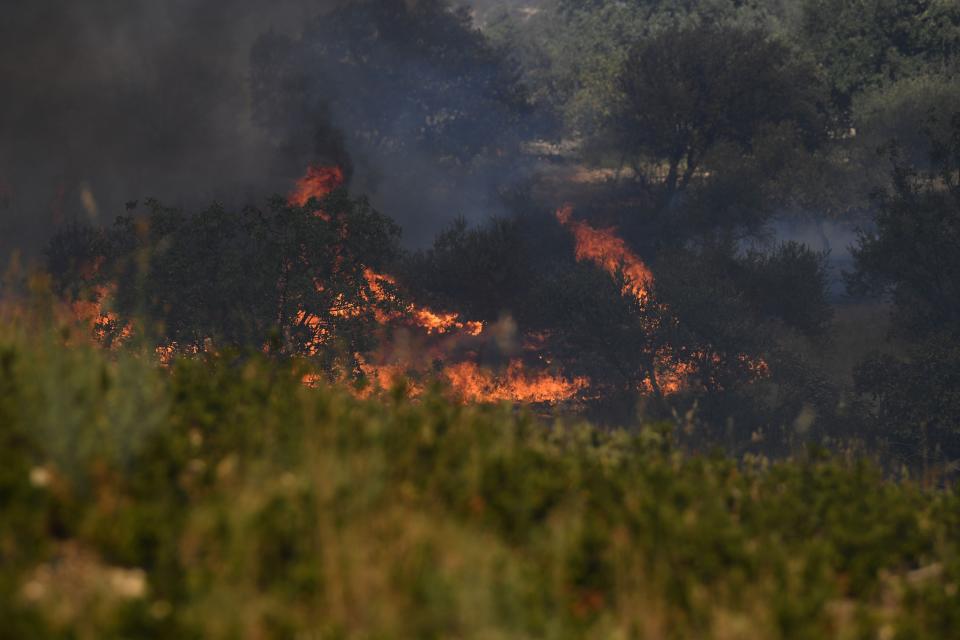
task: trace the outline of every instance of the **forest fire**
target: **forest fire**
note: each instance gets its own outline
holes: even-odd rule
[[[573,218],[573,208],[568,203],[556,211],[558,222],[573,234],[575,241],[575,256],[578,261],[590,261],[613,277],[622,273],[624,281],[623,294],[633,296],[644,306],[650,303],[650,289],[654,282],[653,274],[641,259],[628,248],[624,240],[617,235],[614,228],[594,228],[587,223]],[[641,387],[644,393],[671,395],[683,391],[688,385],[688,378],[698,370],[694,362],[677,358],[669,348],[661,348],[654,356],[654,369]],[[665,313],[668,309],[661,304],[661,308]]]
[[[425,307],[420,307],[412,303],[403,303],[399,300],[397,295],[387,289],[396,287],[396,281],[392,276],[378,273],[370,269],[366,269],[364,275],[374,297],[380,302],[387,302],[400,306],[400,310],[392,312],[376,311],[377,321],[384,325],[391,322],[405,322],[421,328],[429,334],[443,334],[461,331],[470,336],[477,336],[481,334],[484,328],[484,323],[477,321],[461,321],[459,314],[436,312]]]
[[[406,299],[395,277],[364,266],[360,289],[352,298],[344,292],[331,297],[322,309],[300,310],[293,319],[294,326],[307,330],[308,338],[293,351],[308,357],[320,355],[337,336],[339,322],[367,318],[379,326],[379,348],[357,348],[353,374],[359,372],[370,384],[361,394],[394,387],[403,379],[407,395],[419,396],[430,379],[444,382],[452,395],[465,402],[513,402],[551,405],[584,399],[584,391],[594,384],[588,377],[566,375],[552,352],[550,331],[521,336],[522,352],[499,350],[501,326],[463,318],[459,313],[431,309]],[[572,206],[564,206],[556,213],[557,219],[575,238],[575,259],[595,264],[612,277],[623,276],[622,295],[634,298],[642,309],[653,312],[643,321],[651,332],[678,321],[664,304],[653,300],[653,273],[612,228],[595,228],[584,221],[574,219]],[[710,370],[719,356],[706,349],[689,352],[662,344],[648,357],[652,367],[635,391],[656,396],[674,395],[689,388],[694,374]],[[121,318],[103,308],[115,288],[103,285],[95,290],[89,301],[74,304],[74,316],[88,324],[99,341],[117,343],[130,335],[130,325],[121,326]],[[292,206],[306,206],[313,200],[322,200],[343,184],[344,172],[338,167],[312,166],[298,182],[288,201]],[[192,346],[169,342],[155,349],[162,364],[170,364],[177,354],[191,355],[215,349],[211,338]],[[768,374],[766,363],[743,355],[739,360],[757,377]],[[313,281],[319,293],[340,278],[340,266],[335,266],[329,281]],[[322,202],[317,202],[310,213],[329,223],[334,218],[321,210]],[[322,376],[307,376],[304,383],[313,384]],[[347,224],[341,224],[341,238],[347,239]],[[334,265],[342,264],[339,249]],[[514,323],[509,333],[517,331]]]
[[[569,400],[589,384],[585,378],[568,379],[548,372],[529,372],[521,360],[513,360],[501,375],[468,360],[445,365],[439,372],[431,371],[433,361],[445,361],[461,340],[480,339],[485,328],[484,322],[462,319],[458,313],[436,311],[402,299],[397,291],[397,280],[392,276],[366,267],[364,274],[375,319],[382,326],[404,326],[422,333],[424,339],[444,338],[444,343],[427,347],[419,353],[419,360],[408,352],[395,358],[356,354],[360,369],[373,388],[390,389],[402,379],[406,381],[408,395],[415,396],[423,392],[423,386],[410,378],[435,374],[448,385],[455,396],[467,402],[493,402],[504,401],[553,404]],[[310,166],[288,199],[291,205],[304,206],[312,199],[322,199],[343,184],[344,174],[339,167]],[[317,333],[313,345],[321,345],[329,336],[319,318],[303,317],[299,319]],[[362,309],[338,308],[330,313],[345,315],[360,313]],[[318,209],[316,215],[327,216]],[[307,382],[316,382],[311,376]]]
[[[437,374],[437,378],[448,386],[453,396],[464,402],[508,402],[553,405],[571,400],[590,385],[590,381],[583,377],[569,379],[559,374],[529,371],[522,360],[514,358],[502,372],[496,372],[468,360],[445,365]],[[366,396],[373,388],[390,389],[402,381],[406,386],[406,394],[415,398],[423,393],[425,387],[416,381],[424,373],[408,363],[372,364],[361,359],[360,367],[371,386],[361,394]]]
[[[570,230],[576,241],[575,254],[578,261],[591,261],[612,276],[622,273],[624,280],[624,295],[631,294],[643,305],[650,305],[650,291],[654,281],[653,274],[640,258],[629,249],[623,239],[617,236],[614,228],[595,229],[586,222],[573,219],[573,207],[568,204],[557,210],[556,216],[561,225]],[[715,364],[722,358],[717,354],[705,350],[680,357],[670,347],[659,349],[653,357],[654,370],[644,382],[641,389],[645,393],[668,395],[677,394],[689,387],[689,378],[701,368],[697,363],[711,362]],[[765,360],[740,353],[737,358],[755,379],[769,376],[769,365]],[[667,322],[678,322],[671,315],[667,306],[659,303]]]

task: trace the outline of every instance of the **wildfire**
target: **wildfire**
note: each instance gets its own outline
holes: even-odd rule
[[[580,391],[589,386],[587,378],[570,379],[546,372],[528,372],[521,360],[512,360],[503,374],[498,374],[468,360],[442,367],[439,376],[457,397],[466,402],[513,402],[555,404],[573,399]],[[477,338],[484,332],[485,325],[478,321],[462,321],[456,313],[441,313],[409,303],[399,311],[388,314],[381,313],[377,320],[384,324],[391,322],[407,323],[422,330],[426,335],[449,336],[453,343],[458,342],[458,337]],[[415,396],[423,392],[423,386],[409,382],[411,377],[429,375],[430,355],[442,356],[450,347],[449,340],[447,346],[441,346],[435,354],[429,351],[414,355],[407,353],[401,362],[375,364],[361,360],[361,369],[376,388],[389,389],[401,378],[408,380],[407,394]],[[392,277],[368,270],[366,276],[372,292],[381,301],[397,302],[395,296],[383,284],[396,285]],[[414,363],[418,354],[423,362],[419,367]]]
[[[612,228],[595,229],[583,221],[574,220],[572,216],[573,208],[568,204],[560,208],[556,213],[557,218],[562,225],[571,231],[576,241],[575,256],[578,261],[590,260],[613,276],[622,271],[625,280],[624,293],[628,292],[640,300],[645,301],[649,295],[649,289],[653,282],[653,275],[640,258],[636,256],[616,234],[616,229]]]
[[[649,303],[650,289],[654,281],[653,274],[641,259],[628,248],[624,240],[618,236],[615,228],[594,228],[585,222],[573,219],[573,207],[567,203],[556,212],[556,216],[561,225],[570,230],[575,240],[575,256],[578,261],[591,261],[612,276],[622,273],[624,280],[623,294],[633,296],[644,305]],[[654,356],[655,365],[652,378],[644,381],[643,390],[648,393],[660,392],[665,395],[676,394],[687,388],[689,376],[697,370],[693,362],[679,359],[668,349],[660,349]]]
[[[667,350],[660,350],[654,359],[655,363],[655,377],[660,393],[667,396],[678,394],[689,387],[689,377],[697,371],[696,365],[690,361],[679,360]],[[643,390],[648,393],[654,393],[655,389],[652,379],[647,378],[643,383]]]
[[[310,166],[304,176],[297,181],[293,192],[289,195],[288,200],[292,205],[304,208],[312,198],[321,200],[337,188],[343,185],[345,178],[343,170],[338,166]]]
[[[447,366],[440,373],[440,378],[447,382],[454,393],[465,401],[495,402],[500,401],[555,403],[570,399],[589,384],[585,378],[570,380],[558,375],[526,372],[523,362],[516,360],[510,363],[502,376],[468,361]],[[455,342],[460,338],[478,338],[485,330],[484,322],[462,319],[458,313],[438,311],[402,300],[397,292],[397,282],[393,276],[368,268],[363,272],[369,291],[368,303],[374,306],[374,317],[380,325],[401,324],[420,330],[427,336],[446,336]],[[372,384],[368,389],[390,389],[402,378],[408,380],[407,393],[414,396],[423,392],[422,385],[408,381],[413,376],[421,377],[431,368],[422,361],[418,367],[410,354],[398,362],[375,363],[357,353],[360,369]],[[303,178],[297,181],[295,190],[288,199],[292,205],[304,206],[313,198],[321,199],[343,183],[344,175],[339,167],[311,166]],[[313,345],[319,347],[329,336],[320,319],[301,313],[297,320],[317,334]],[[363,309],[338,306],[330,311],[331,315],[348,317],[361,314]],[[452,347],[450,343],[431,354],[420,353],[421,359],[427,361],[430,355],[443,355],[444,350]],[[316,384],[316,378],[308,376],[307,383]],[[326,215],[318,210],[317,215]]]
[[[527,335],[522,340],[524,356],[511,359],[505,368],[493,370],[477,364],[484,350],[498,343],[498,324],[489,329],[483,322],[464,319],[456,312],[440,312],[404,299],[394,276],[367,268],[362,272],[367,289],[359,301],[335,300],[326,314],[312,315],[301,310],[294,321],[310,330],[312,336],[306,355],[316,355],[331,338],[331,318],[352,318],[370,314],[382,328],[401,327],[408,329],[381,343],[381,351],[355,355],[357,364],[370,385],[357,393],[366,396],[378,389],[392,389],[402,378],[409,396],[420,396],[430,378],[444,382],[455,396],[465,402],[509,402],[555,404],[583,397],[582,392],[591,386],[589,378],[564,376],[551,361],[549,332]],[[576,260],[592,262],[612,276],[623,274],[623,295],[635,297],[645,308],[655,304],[660,312],[649,319],[650,329],[655,331],[661,322],[677,322],[663,304],[651,300],[653,273],[612,228],[596,228],[573,218],[573,208],[567,204],[556,212],[557,220],[574,235]],[[638,391],[670,395],[688,388],[690,377],[721,356],[709,352],[683,353],[666,346],[655,352],[653,369]],[[338,167],[310,166],[288,199],[291,205],[304,207],[313,199],[322,199],[343,183],[345,173]],[[97,287],[91,300],[73,303],[74,316],[92,325],[94,334],[102,340],[118,329],[120,318],[105,309],[105,301],[114,294],[112,286]],[[767,363],[740,354],[739,358],[757,378],[769,374]],[[156,354],[161,363],[168,364],[183,348],[173,343],[156,348]],[[304,377],[304,384],[317,385],[322,376],[311,374]],[[120,330],[118,343],[130,335],[129,325]],[[318,208],[312,213],[329,222],[331,218]],[[527,367],[530,362],[538,362],[536,371]],[[94,264],[90,273],[95,273],[100,264]],[[326,283],[315,283],[320,291]]]

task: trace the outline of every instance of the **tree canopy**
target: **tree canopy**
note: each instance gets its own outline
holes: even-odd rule
[[[825,134],[817,77],[813,69],[799,60],[788,47],[755,28],[701,26],[668,29],[641,43],[629,54],[617,83],[622,99],[611,119],[618,146],[623,153],[635,157],[644,155],[667,164],[664,186],[668,196],[687,187],[717,144],[730,143],[748,153],[763,129],[789,124],[809,147],[816,144]]]

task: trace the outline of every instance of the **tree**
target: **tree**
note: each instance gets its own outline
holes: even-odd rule
[[[733,277],[745,294],[749,305],[756,316],[764,321],[774,320],[809,337],[822,337],[827,333],[832,316],[832,309],[827,297],[828,281],[825,255],[815,252],[805,245],[795,242],[784,242],[766,253],[752,250],[733,262]]]
[[[473,27],[466,9],[453,10],[445,0],[364,0],[346,3],[308,23],[300,39],[292,40],[273,35],[262,37],[252,51],[253,96],[258,120],[283,136],[301,136],[306,123],[326,122],[330,116],[349,139],[350,146],[374,153],[395,156],[426,154],[441,164],[462,165],[471,163],[479,154],[495,153],[516,142],[530,112],[527,96],[506,57],[489,44],[484,35]]]
[[[393,223],[372,209],[364,199],[353,200],[341,189],[322,200],[322,214],[317,214],[316,200],[301,209],[276,198],[267,209],[249,207],[237,212],[214,205],[192,216],[151,201],[147,215],[120,217],[112,228],[100,233],[82,232],[54,238],[48,256],[49,268],[64,289],[77,288],[77,283],[96,282],[113,288],[112,305],[119,318],[118,329],[136,320],[144,321],[143,330],[155,344],[193,353],[206,351],[207,346],[261,349],[267,346],[285,353],[318,357],[327,365],[350,365],[353,355],[373,346],[376,309],[390,303],[372,294],[365,269],[380,269],[397,255],[398,230]]]
[[[657,354],[677,343],[671,340],[674,327],[659,305],[642,303],[633,296],[623,294],[623,282],[591,265],[569,263],[544,274],[527,309],[521,315],[521,321],[525,327],[549,337],[550,353],[573,374],[588,376],[603,395],[620,396],[635,399],[643,388],[648,387],[658,399],[663,397],[664,389],[657,362]]]
[[[855,270],[849,277],[850,288],[856,294],[875,293],[886,296],[892,301],[897,329],[903,335],[918,338],[947,328],[960,326],[960,253],[956,250],[960,239],[960,117],[954,119],[953,133],[948,140],[936,142],[930,170],[922,172],[901,163],[894,152],[895,167],[892,176],[892,189],[876,194],[877,213],[875,231],[862,233],[854,252]]]
[[[630,53],[617,82],[622,98],[609,123],[622,154],[637,161],[648,159],[667,166],[661,182],[667,199],[688,187],[696,174],[704,170],[710,153],[723,144],[731,145],[744,153],[750,153],[757,138],[767,129],[788,125],[796,131],[799,141],[808,147],[815,146],[825,133],[818,80],[812,67],[801,62],[787,46],[755,28],[698,25],[668,29],[641,43]]]
[[[433,246],[428,250],[414,253],[406,260],[404,280],[418,289],[424,299],[437,308],[457,310],[470,319],[493,323],[503,314],[519,306],[530,285],[527,245],[530,239],[522,233],[520,221],[515,218],[493,218],[483,225],[470,229],[465,220],[459,219],[438,235]]]
[[[950,459],[960,455],[960,380],[955,372],[960,371],[960,253],[956,250],[960,239],[960,113],[953,120],[953,134],[946,139],[932,142],[935,150],[927,170],[921,171],[901,163],[895,153],[892,189],[877,195],[876,229],[862,234],[854,253],[855,269],[848,277],[848,287],[855,294],[876,293],[891,301],[895,343],[887,347],[891,353],[872,355],[856,370],[857,389],[871,399],[873,419],[885,430],[888,437],[912,454],[924,449],[924,464],[938,445]]]
[[[883,165],[874,170],[885,178],[889,177],[889,165],[882,154],[877,154],[877,150],[894,142],[902,164],[929,171],[932,148],[931,141],[949,139],[952,132],[950,119],[960,107],[960,79],[941,75],[922,75],[902,79],[887,83],[881,87],[867,89],[853,98],[852,119],[857,134],[855,140],[857,148],[866,159],[860,163],[868,169]]]
[[[815,55],[826,70],[835,101],[841,109],[848,109],[854,96],[865,89],[919,74],[956,72],[960,45],[960,6],[948,0],[865,0],[858,2],[843,0],[805,0],[799,35],[804,47]]]

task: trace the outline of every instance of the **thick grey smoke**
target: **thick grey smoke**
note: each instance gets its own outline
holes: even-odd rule
[[[288,191],[307,163],[327,160],[352,164],[355,190],[369,192],[374,203],[405,226],[407,239],[421,244],[450,218],[464,214],[475,219],[491,213],[489,176],[452,185],[432,181],[430,158],[411,154],[404,159],[405,178],[391,178],[392,168],[340,131],[350,126],[341,108],[311,110],[308,119],[291,111],[282,136],[257,118],[251,51],[256,43],[273,38],[297,42],[306,26],[348,0],[110,0],[35,0],[6,3],[0,13],[0,208],[0,259],[5,260],[11,249],[20,248],[35,255],[53,231],[76,220],[106,223],[126,211],[126,205],[153,196],[168,204],[197,207],[215,200],[234,206]],[[308,88],[315,95],[348,84],[349,78],[333,78],[332,86]],[[407,177],[414,172],[423,177],[413,185]],[[376,100],[396,100],[396,95],[382,95]]]
[[[126,202],[150,196],[188,205],[215,198],[233,202],[286,187],[289,176],[275,174],[272,144],[251,122],[246,78],[250,45],[264,30],[294,31],[302,22],[327,8],[322,1],[278,0],[266,3],[249,0],[99,0],[95,3],[64,0],[6,2],[0,13],[0,188],[0,251],[5,253],[15,246],[35,250],[56,227],[76,219],[100,218],[104,222],[123,212]]]
[[[348,156],[353,189],[370,195],[375,205],[400,222],[409,245],[428,242],[441,224],[461,216],[474,222],[504,211],[499,193],[527,174],[531,159],[520,151],[523,141],[545,129],[548,120],[534,109],[511,63],[473,25],[470,14],[440,0],[368,0],[347,4],[304,25],[302,32],[293,38],[271,33],[257,40],[250,58],[255,119],[288,149],[287,157],[304,157],[311,147],[327,149],[330,156]],[[313,140],[303,135],[314,131]]]

